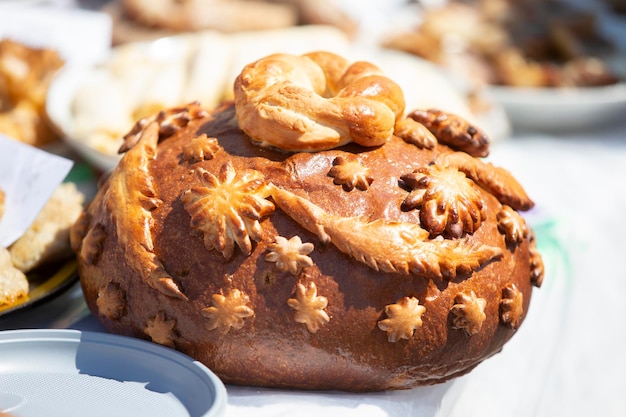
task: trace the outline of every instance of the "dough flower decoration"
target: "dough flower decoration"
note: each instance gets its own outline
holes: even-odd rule
[[[373,177],[370,173],[368,168],[364,166],[357,160],[349,160],[343,156],[338,156],[333,161],[333,165],[328,174],[329,176],[334,178],[334,183],[338,185],[342,185],[343,189],[347,191],[351,191],[355,188],[363,191],[368,189],[373,181]]]
[[[120,287],[118,283],[110,282],[98,290],[96,302],[99,314],[100,314],[111,320],[116,321],[120,319],[126,312],[126,299],[125,292]]]
[[[221,148],[216,138],[213,137],[209,138],[206,134],[202,134],[194,138],[184,147],[183,154],[183,159],[187,161],[199,162],[212,159],[217,151]]]
[[[186,210],[191,215],[190,226],[204,235],[204,246],[209,250],[216,249],[220,251],[225,259],[231,259],[234,253],[235,243],[245,255],[249,255],[252,250],[251,238],[257,241],[261,240],[261,228],[258,220],[274,211],[274,205],[266,199],[269,195],[269,188],[260,172],[252,170],[235,171],[231,163],[223,165],[217,177],[201,167],[196,170],[201,182],[200,186],[193,187],[182,194],[181,199]]]
[[[543,260],[541,255],[537,249],[536,244],[536,240],[534,232],[531,229],[529,232],[529,248],[531,260],[531,283],[537,287],[541,287],[544,277],[544,265]]]
[[[344,190],[351,191],[356,188],[362,191],[367,190],[374,179],[370,174],[369,169],[361,164],[361,162],[357,160],[349,160],[342,156],[338,156],[333,161],[333,165],[327,175],[334,178],[333,182],[338,185],[342,186]]]
[[[323,326],[330,321],[330,317],[324,309],[327,307],[328,301],[326,297],[317,295],[317,288],[315,282],[309,281],[306,286],[302,283],[298,283],[296,289],[296,297],[287,300],[288,305],[296,311],[295,318],[296,322],[305,324],[309,332],[315,333]]]
[[[453,279],[458,273],[465,274],[474,271],[496,257],[502,256],[501,248],[480,244],[472,244],[463,239],[450,240],[438,239],[428,240],[429,233],[416,224],[379,220],[368,222],[356,217],[344,217],[331,215],[311,202],[288,191],[272,186],[271,196],[278,207],[303,227],[313,233],[324,243],[332,243],[341,251],[376,270],[387,272],[411,273],[437,279]]]
[[[436,165],[431,165],[419,169],[409,174],[402,175],[401,179],[411,191],[402,204],[402,210],[420,209],[420,221],[424,228],[429,231],[431,236],[442,235],[449,238],[460,238],[464,233],[473,234],[479,227],[484,217],[482,212],[483,202],[473,182],[463,173],[452,167],[444,167]]]
[[[529,198],[521,184],[505,169],[475,158],[464,152],[455,152],[440,155],[436,160],[434,164],[449,167],[453,167],[464,173],[468,177],[495,196],[501,204],[508,205],[514,209],[524,211],[531,209],[535,203]]]
[[[456,295],[454,305],[450,311],[452,314],[452,328],[465,330],[468,335],[473,335],[477,333],[481,330],[483,322],[486,320],[486,315],[484,311],[486,304],[486,299],[477,297],[473,290],[468,293],[466,292],[462,292]]]
[[[244,293],[238,289],[232,289],[226,295],[220,294],[213,294],[212,299],[212,306],[207,307],[202,310],[202,314],[207,320],[207,328],[210,330],[217,330],[220,334],[225,335],[233,328],[237,330],[241,329],[245,324],[244,319],[254,315],[254,311],[247,305],[249,301],[249,297]]]
[[[281,271],[288,271],[296,276],[302,269],[313,265],[312,259],[308,256],[314,249],[314,245],[309,242],[303,243],[300,237],[296,235],[289,240],[284,237],[277,235],[274,242],[268,245],[269,252],[265,258],[268,261],[276,263],[276,267]]]
[[[509,283],[502,291],[502,299],[500,305],[501,320],[506,325],[513,329],[517,329],[522,321],[523,315],[523,294],[514,283]]]
[[[409,340],[413,335],[415,330],[422,326],[422,316],[426,309],[424,306],[419,304],[419,300],[414,297],[404,297],[396,303],[385,306],[384,313],[388,316],[386,319],[378,321],[377,326],[382,330],[387,332],[389,342],[394,343],[402,339]]]
[[[148,319],[143,332],[150,337],[153,342],[172,348],[175,348],[174,337],[175,339],[174,329],[176,325],[176,320],[168,319],[164,311],[160,311],[153,317]]]
[[[528,228],[524,219],[521,215],[510,207],[505,205],[497,214],[498,228],[500,232],[504,234],[506,243],[510,245],[518,244],[524,241],[528,236]]]

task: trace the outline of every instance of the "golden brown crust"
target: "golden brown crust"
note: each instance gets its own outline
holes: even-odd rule
[[[397,84],[383,75],[380,69],[368,62],[351,63],[344,58],[330,52],[314,52],[300,56],[285,54],[274,54],[247,65],[236,80],[234,88],[237,117],[242,130],[263,146],[271,146],[290,151],[317,151],[330,149],[353,142],[370,147],[384,144],[393,134],[396,121],[403,114],[405,105],[403,93]]]
[[[82,285],[87,303],[107,330],[173,346],[207,364],[227,383],[311,389],[338,389],[356,391],[399,389],[441,382],[467,372],[500,349],[522,323],[530,301],[532,286],[540,284],[544,269],[530,230],[515,211],[533,206],[521,187],[508,172],[445,145],[438,136],[430,148],[419,146],[418,133],[405,128],[403,137],[392,135],[381,147],[367,148],[354,144],[326,151],[291,154],[259,146],[237,126],[234,106],[230,103],[210,114],[188,108],[167,113],[196,114],[165,136],[160,122],[168,118],[151,118],[136,127],[126,143],[126,154],[72,230],[72,245],[77,252]],[[442,186],[453,177],[456,187]],[[447,215],[438,218],[440,206]]]

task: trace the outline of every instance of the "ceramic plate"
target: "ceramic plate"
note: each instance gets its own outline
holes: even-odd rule
[[[489,87],[493,99],[504,107],[514,128],[519,129],[553,133],[569,133],[581,130],[594,130],[610,124],[622,122],[626,113],[626,19],[605,9],[601,3],[593,0],[571,0],[579,7],[593,11],[596,15],[597,23],[602,35],[613,42],[618,50],[601,58],[614,74],[622,81],[618,84],[600,87],[558,88],[516,88],[500,86]]]
[[[46,301],[57,295],[78,280],[75,260],[70,260],[63,263],[57,263],[45,266],[34,271],[28,274],[29,284],[29,295],[15,304],[5,307],[0,307],[0,317],[4,317],[34,306]]]
[[[96,82],[104,76],[103,72],[95,69],[86,69],[82,67],[64,67],[56,74],[47,94],[46,111],[51,123],[60,134],[65,143],[80,155],[91,165],[103,172],[107,172],[116,166],[121,156],[116,154],[111,154],[100,151],[90,146],[83,140],[74,134],[74,122],[72,112],[72,102],[79,87],[88,82]]]
[[[626,83],[620,83],[613,86],[565,89],[494,87],[489,87],[489,92],[494,101],[503,106],[514,128],[528,130],[558,132],[570,132],[579,130],[596,128],[622,120],[626,114]]]
[[[113,416],[156,417],[216,417],[223,416],[226,406],[226,390],[223,384],[207,367],[183,354],[157,344],[137,339],[104,333],[72,330],[12,330],[0,332],[0,412],[22,417],[46,416],[83,417],[109,417]]]

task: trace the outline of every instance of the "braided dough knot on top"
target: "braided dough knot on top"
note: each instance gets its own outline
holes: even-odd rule
[[[396,121],[404,114],[405,102],[400,86],[385,76],[379,68],[373,64],[362,61],[351,63],[344,58],[330,52],[313,52],[302,55],[274,54],[246,66],[236,80],[234,87],[236,112],[240,127],[251,137],[263,146],[270,146],[289,151],[310,152],[331,149],[352,142],[368,147],[382,145],[392,136]]]

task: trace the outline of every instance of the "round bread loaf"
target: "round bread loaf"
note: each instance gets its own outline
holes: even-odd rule
[[[99,191],[72,229],[72,245],[77,254],[80,277],[87,305],[108,331],[154,341],[179,350],[206,364],[226,383],[283,388],[370,391],[408,388],[442,382],[466,373],[499,350],[515,334],[527,312],[533,286],[541,286],[543,267],[531,230],[519,213],[534,205],[518,182],[505,170],[479,159],[488,153],[488,141],[480,130],[454,115],[434,110],[419,110],[397,118],[394,131],[382,145],[366,147],[352,141],[337,148],[307,152],[287,152],[248,136],[239,126],[236,104],[228,102],[211,113],[193,103],[139,121],[127,136],[120,164],[101,182]]]

